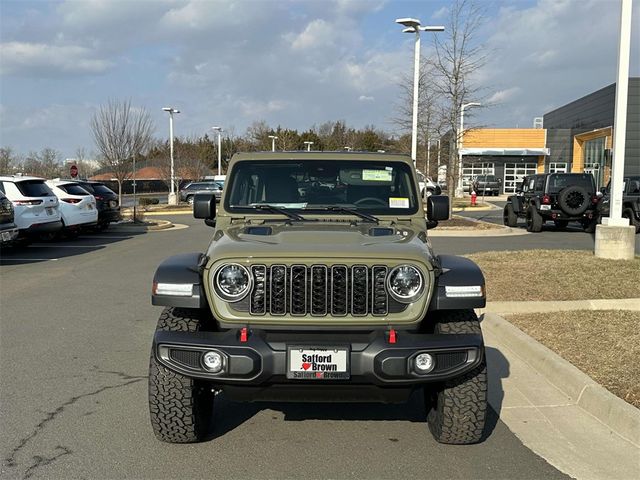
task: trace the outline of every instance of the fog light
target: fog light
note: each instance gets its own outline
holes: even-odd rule
[[[205,368],[213,373],[216,373],[221,371],[223,367],[223,358],[221,354],[217,352],[213,351],[209,351],[204,354],[202,361]]]
[[[415,366],[416,370],[420,373],[427,373],[434,369],[435,364],[434,359],[432,355],[427,353],[420,353],[415,358]]]

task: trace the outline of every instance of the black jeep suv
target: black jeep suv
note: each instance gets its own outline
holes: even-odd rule
[[[548,221],[553,221],[557,229],[563,229],[572,221],[580,222],[585,231],[594,232],[597,219],[596,206],[599,200],[593,176],[585,173],[555,173],[551,174],[542,174],[525,177],[516,194],[509,197],[505,206],[503,217],[505,226],[516,227],[518,218],[525,218],[528,232],[540,232],[544,223]]]
[[[629,219],[630,225],[636,228],[636,233],[640,233],[640,176],[624,177],[624,187],[622,201],[622,216]],[[598,205],[598,215],[599,219],[609,216],[610,208],[610,182],[602,191],[604,195]]]
[[[98,211],[98,222],[96,226],[96,230],[106,230],[110,223],[122,220],[122,218],[117,194],[109,188],[103,183],[97,181],[83,180],[72,180],[74,181],[94,196],[96,200],[96,207]]]

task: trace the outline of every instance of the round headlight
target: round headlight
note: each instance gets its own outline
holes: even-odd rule
[[[250,292],[252,281],[248,269],[241,265],[237,264],[228,264],[219,268],[215,276],[215,289],[217,294],[223,299],[229,301],[238,301],[245,297]]]
[[[422,273],[416,267],[409,265],[401,265],[393,268],[390,272],[387,278],[387,287],[390,294],[396,301],[403,303],[410,303],[414,301],[421,295],[424,290],[424,281]]]

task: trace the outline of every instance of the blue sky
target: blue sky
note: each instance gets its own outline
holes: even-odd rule
[[[78,147],[94,149],[88,124],[93,111],[110,98],[131,99],[134,105],[147,108],[155,120],[157,137],[167,136],[168,122],[160,108],[170,105],[183,111],[176,119],[176,135],[201,135],[214,125],[221,125],[239,136],[253,121],[264,120],[270,124],[302,130],[326,121],[341,119],[356,127],[372,124],[391,131],[399,93],[398,82],[403,73],[411,73],[413,41],[410,35],[403,35],[393,19],[408,16],[420,18],[424,24],[446,23],[448,1],[406,1],[288,0],[272,1],[222,0],[210,1],[164,0],[20,1],[0,0],[0,146],[9,146],[21,154],[51,146],[71,158]],[[485,102],[493,104],[468,120],[479,125],[498,127],[529,127],[537,116],[615,81],[620,2],[615,0],[498,0],[483,3],[487,18],[478,39],[491,55],[474,80],[483,89]],[[634,10],[634,45],[640,45],[638,6]],[[639,54],[636,46],[632,56],[632,74],[639,75]],[[429,54],[429,39],[424,36],[422,53]]]

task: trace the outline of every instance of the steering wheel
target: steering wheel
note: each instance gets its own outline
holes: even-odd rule
[[[353,202],[355,204],[353,205],[357,205],[374,202],[378,203],[384,206],[387,206],[387,202],[379,198],[373,197],[365,197]]]

